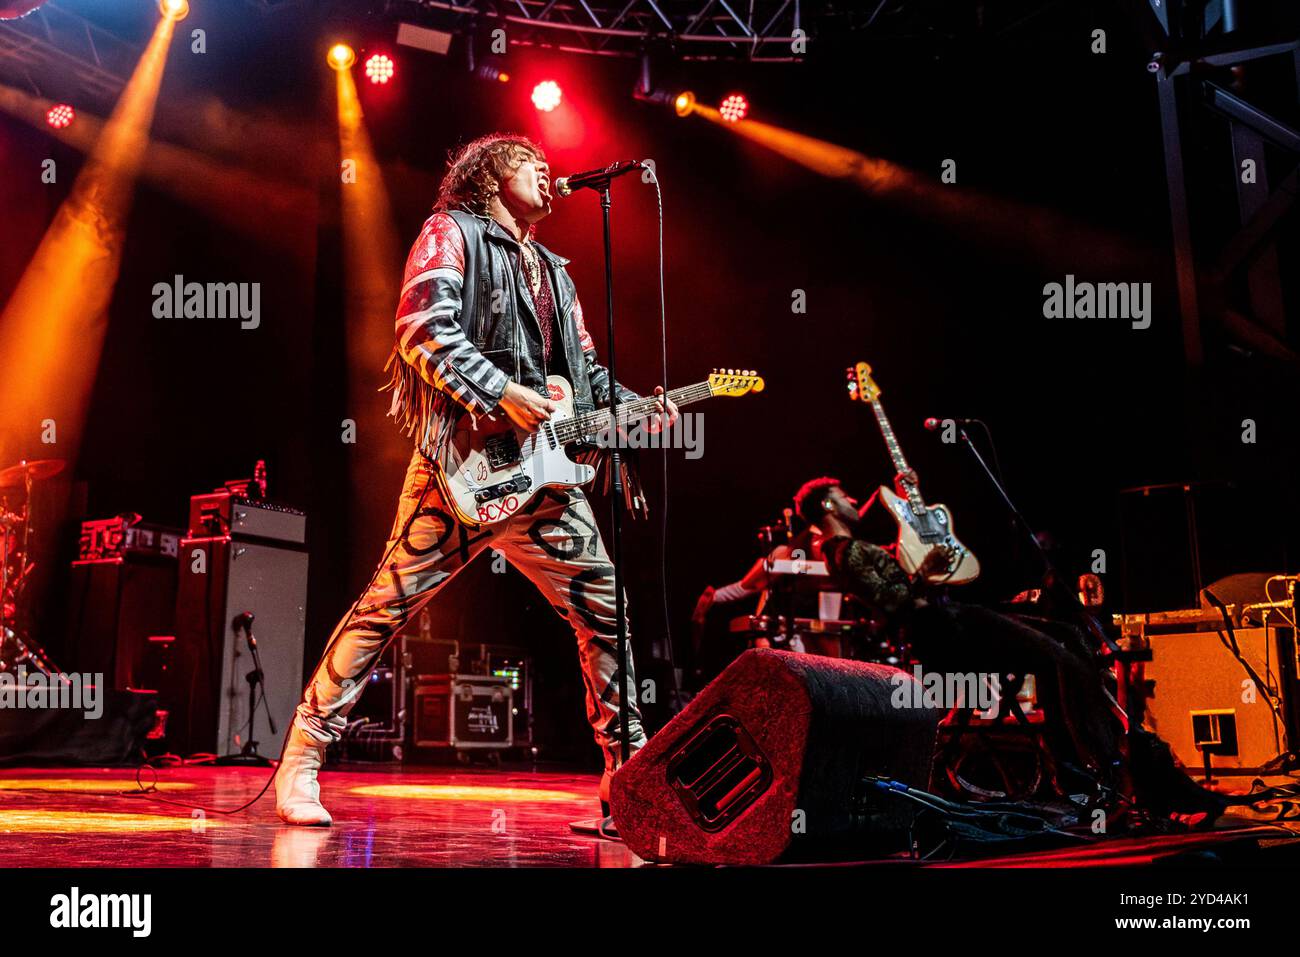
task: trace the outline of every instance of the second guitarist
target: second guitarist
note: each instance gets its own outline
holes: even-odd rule
[[[641,398],[614,382],[597,358],[564,260],[532,240],[534,225],[551,211],[550,174],[541,148],[523,137],[491,134],[469,144],[452,160],[435,205],[408,257],[397,313],[390,412],[416,441],[387,546],[370,584],[334,630],[299,703],[275,780],[277,812],[285,823],[322,826],[332,822],[320,799],[317,778],[328,744],[338,739],[382,651],[416,611],[456,573],[489,546],[498,551],[535,584],[551,606],[573,626],[584,679],[587,717],[606,760],[599,796],[604,803],[620,751],[620,685],[629,688],[631,750],[645,745],[630,658],[626,683],[617,674],[615,603],[612,566],[582,489],[545,489],[506,522],[476,527],[457,522],[439,490],[434,472],[460,418],[502,413],[522,429],[534,429],[556,410],[545,385],[548,373],[564,374],[573,385],[575,409],[586,413],[606,404],[611,387],[619,389],[620,402]],[[648,427],[657,432],[677,419],[676,405],[669,400]]]

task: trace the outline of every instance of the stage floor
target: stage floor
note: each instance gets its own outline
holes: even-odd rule
[[[336,820],[331,828],[288,827],[277,820],[271,789],[248,810],[232,815],[194,811],[194,805],[233,809],[252,799],[267,781],[270,769],[192,766],[157,770],[158,796],[185,806],[169,806],[148,795],[127,796],[136,786],[133,769],[0,769],[0,867],[38,866],[143,867],[631,867],[641,862],[620,843],[571,833],[567,822],[599,817],[598,774],[444,768],[328,770],[321,773],[323,802]]]
[[[195,811],[195,805],[233,809],[254,798],[266,782],[271,770],[193,766],[157,771],[158,795],[138,794],[133,769],[0,769],[0,867],[453,867],[637,867],[644,863],[620,843],[570,832],[568,822],[598,816],[597,775],[553,771],[406,767],[329,770],[322,773],[323,799],[336,821],[331,828],[287,827],[277,820],[270,790],[248,810],[232,815]],[[972,861],[957,866],[1062,867],[1139,865],[1196,853],[1251,858],[1265,848],[1284,843],[1300,849],[1300,823],[1293,819],[1262,828],[1257,821],[1237,819],[1216,830],[1139,838],[1115,838],[1084,848]],[[885,866],[917,866],[913,861],[868,862]]]

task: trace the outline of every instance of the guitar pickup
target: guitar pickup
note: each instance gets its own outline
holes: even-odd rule
[[[525,475],[520,475],[510,480],[475,491],[475,502],[480,504],[500,498],[506,495],[528,491],[532,485],[531,479]]]
[[[513,432],[508,432],[487,440],[484,449],[490,468],[497,471],[519,460],[521,452],[517,438]]]

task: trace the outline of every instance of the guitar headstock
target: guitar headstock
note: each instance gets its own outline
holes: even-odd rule
[[[881,390],[871,377],[871,368],[866,362],[859,362],[846,371],[848,393],[851,400],[872,403],[880,397]]]
[[[765,386],[764,379],[753,370],[715,369],[708,379],[708,383],[713,395],[740,396],[753,392],[761,392]]]

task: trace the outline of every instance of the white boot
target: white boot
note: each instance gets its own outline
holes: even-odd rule
[[[276,796],[276,810],[281,820],[288,824],[306,826],[329,826],[332,822],[331,814],[320,804],[317,773],[324,762],[327,745],[320,743],[303,731],[295,718],[274,780]]]

